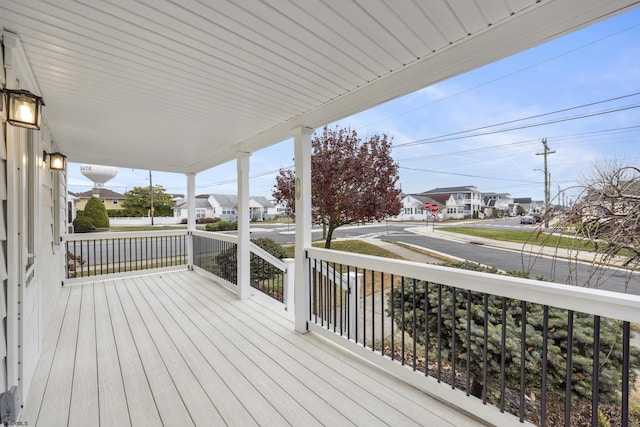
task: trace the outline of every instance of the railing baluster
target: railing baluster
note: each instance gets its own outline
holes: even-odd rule
[[[573,335],[573,327],[574,313],[570,309],[568,312],[567,335],[567,351],[566,368],[565,391],[565,426],[571,426],[571,402],[572,380],[572,371]]]
[[[471,343],[471,305],[472,295],[470,289],[467,292],[467,321],[466,354],[467,359],[466,362],[466,395],[469,396],[471,388]]]
[[[622,400],[621,404],[622,420],[622,426],[629,426],[629,393],[630,371],[630,322],[625,321],[623,324],[623,353],[622,376]]]
[[[519,408],[520,422],[524,422],[525,398],[525,390],[526,384],[525,380],[526,368],[526,352],[527,348],[526,337],[526,318],[527,320],[526,311],[526,301],[522,300],[521,303],[521,348],[520,361],[521,365],[520,368],[520,406]]]
[[[483,296],[484,296],[483,309],[484,310],[483,315],[484,324],[483,326],[484,330],[483,339],[483,379],[482,400],[483,404],[487,404],[488,386],[488,353],[487,349],[488,345],[488,294],[484,293]]]
[[[416,287],[417,279],[412,279],[412,305],[413,309],[412,324],[412,332],[411,336],[413,337],[412,343],[412,366],[414,371],[416,370],[417,360],[416,354],[417,352],[417,307],[416,300],[417,302],[416,293]]]
[[[501,308],[501,362],[500,385],[500,399],[499,408],[502,413],[505,409],[505,395],[506,387],[505,383],[506,359],[506,321],[507,301],[505,297],[502,297],[501,300],[502,305]]]
[[[371,313],[372,313],[371,317],[372,321],[371,322],[371,350],[375,352],[375,278],[374,276],[375,272],[371,269]]]
[[[542,360],[542,369],[541,392],[541,418],[540,423],[541,427],[546,427],[547,409],[546,407],[547,403],[547,368],[548,354],[549,314],[549,306],[545,305],[543,308],[543,331],[542,329],[543,337]]]
[[[442,285],[438,283],[438,295],[437,318],[437,333],[438,337],[437,346],[437,379],[438,383],[441,382],[442,366]]]
[[[395,336],[394,332],[395,320],[395,294],[394,285],[395,279],[393,273],[391,276],[391,282],[390,286],[391,288],[390,293],[391,291],[392,300],[390,304],[391,314],[391,352],[390,350],[392,360],[395,360],[394,350],[395,348]]]
[[[333,326],[334,324],[333,331],[336,332],[337,330],[337,275],[337,271],[335,263],[334,262],[333,274],[333,278],[332,282],[333,286],[333,301],[334,299],[333,308]]]
[[[87,264],[86,260],[84,260],[84,255],[83,257],[84,249],[83,251],[84,243],[85,242],[81,242],[80,245],[80,258],[85,261],[85,264]],[[84,277],[84,267],[82,263],[81,264],[81,273],[80,277]],[[89,275],[88,273],[88,269],[87,271],[87,275]]]
[[[594,330],[593,335],[594,339],[593,344],[593,355],[592,394],[592,427],[598,427],[598,415],[599,393],[599,378],[600,342],[600,316],[594,316]]]
[[[385,334],[384,325],[385,323],[384,318],[385,312],[384,314],[385,286],[385,277],[384,273],[381,273],[381,295],[380,302],[381,318],[380,322],[381,326],[381,353],[384,354],[384,350]]]
[[[430,309],[429,296],[429,283],[423,280],[424,286],[424,296],[423,294],[424,303],[425,335],[425,340],[424,338],[425,346],[425,376],[429,376],[429,313]]]
[[[345,317],[346,331],[347,339],[351,339],[352,322],[351,315],[351,294],[353,291],[351,286],[349,270],[350,266],[346,266],[346,272],[345,274],[344,269],[342,263],[340,268],[341,278],[344,279],[346,273],[346,286],[347,286],[345,299],[346,297],[345,306],[346,304]]]
[[[402,327],[401,334],[401,347],[402,351],[401,356],[401,362],[403,366],[405,363],[405,337],[406,333],[405,314],[405,279],[403,276],[401,284],[401,323]]]
[[[367,336],[366,334],[367,330],[366,314],[367,300],[367,270],[362,270],[362,287],[361,285],[363,297],[362,318],[363,329],[362,338],[362,343],[365,348],[366,344]]]
[[[451,333],[452,337],[452,342],[451,346],[452,348],[451,355],[452,377],[451,387],[455,390],[456,380],[456,323],[457,325],[456,313],[457,303],[456,288],[452,286],[452,329]]]

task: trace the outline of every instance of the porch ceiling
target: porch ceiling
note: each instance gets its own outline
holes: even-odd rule
[[[46,104],[45,119],[61,151],[72,161],[177,172],[197,172],[231,160],[239,150],[251,152],[286,139],[300,126],[318,127],[585,26],[639,4],[634,0],[492,0],[456,1],[336,0],[299,2],[276,0],[217,0],[213,2],[194,0],[0,0],[0,26],[19,35]]]

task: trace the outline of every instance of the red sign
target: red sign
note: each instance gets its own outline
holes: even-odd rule
[[[425,202],[424,204],[424,208],[426,209],[430,209],[431,205],[429,202]]]
[[[437,204],[432,204],[430,208],[433,213],[434,213],[438,212],[439,208]]]

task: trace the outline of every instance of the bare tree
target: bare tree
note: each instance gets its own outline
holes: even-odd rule
[[[563,212],[546,212],[547,217],[555,219],[549,235],[562,236],[562,240],[572,239],[568,250],[570,260],[591,263],[589,286],[598,286],[599,281],[606,276],[607,269],[612,265],[628,268],[630,280],[631,273],[640,267],[640,167],[624,165],[620,160],[594,165],[590,175],[582,179],[581,185],[575,188],[579,192],[575,203]],[[584,249],[588,246],[596,251],[588,252]],[[573,282],[568,277],[567,282]]]

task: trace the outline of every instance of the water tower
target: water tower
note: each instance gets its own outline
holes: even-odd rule
[[[117,175],[117,167],[84,164],[80,166],[80,170],[83,175],[92,181],[94,184],[92,193],[99,193],[99,189],[104,187],[105,183],[113,178]]]

